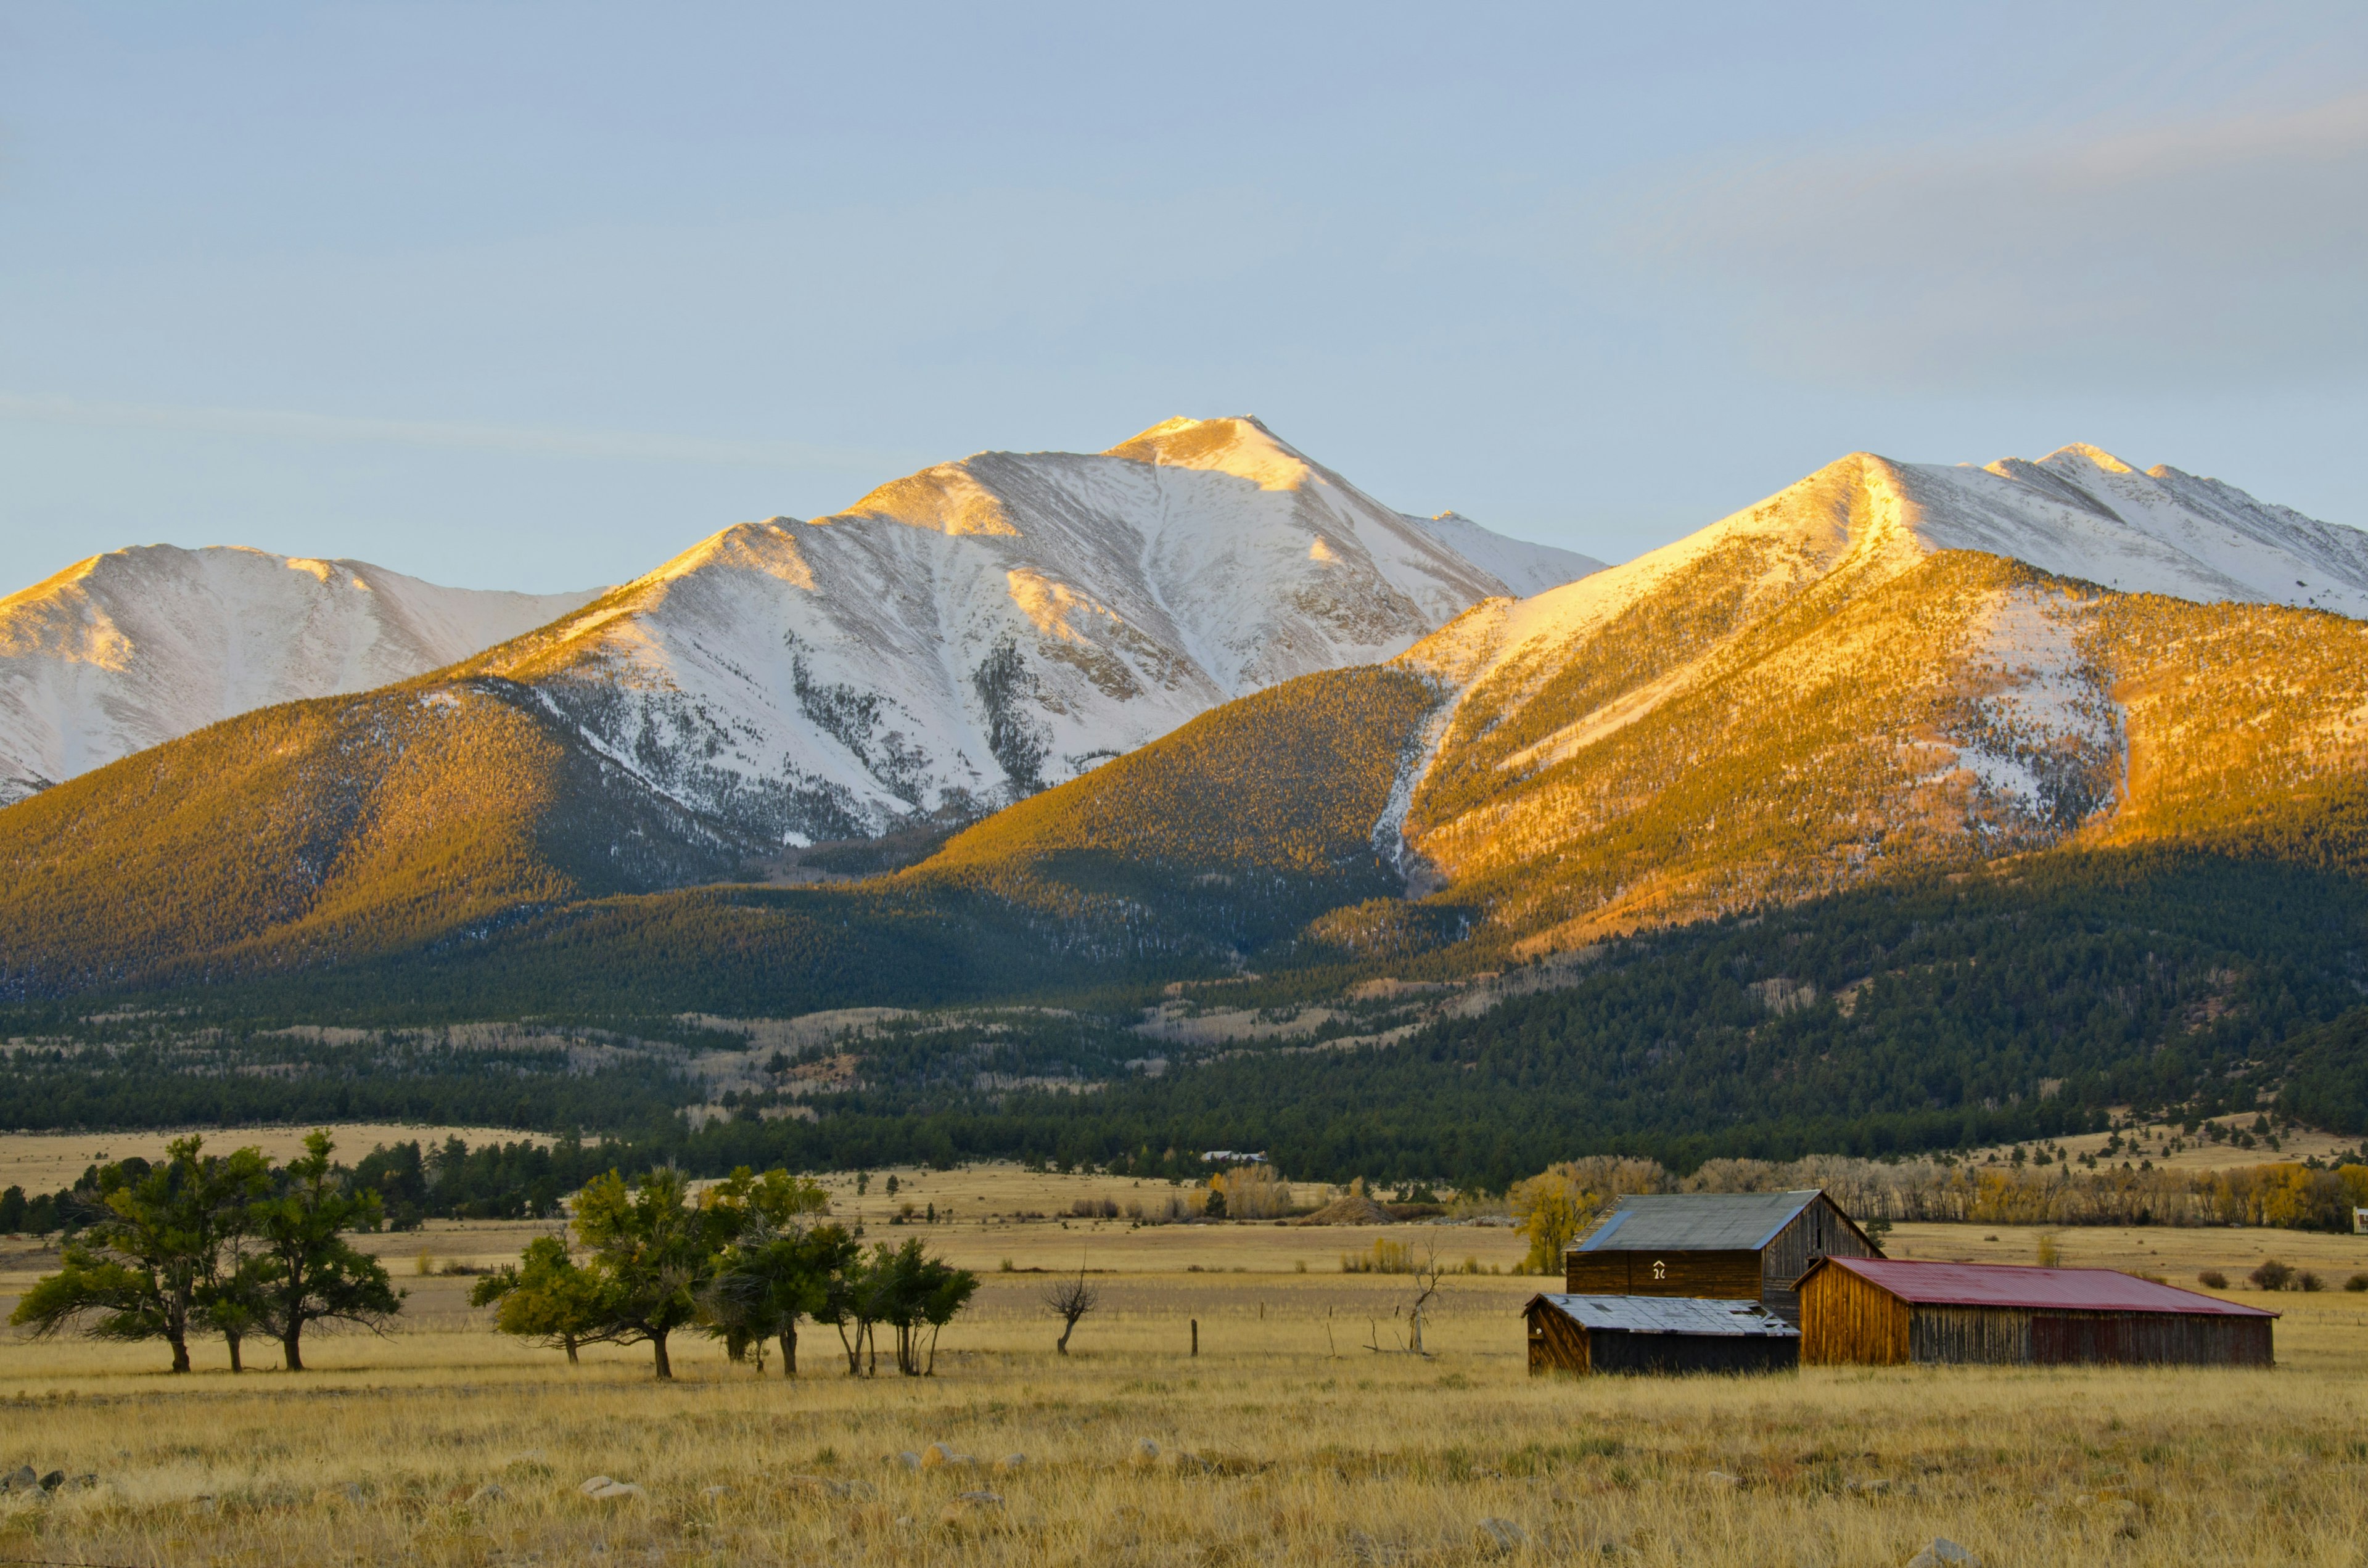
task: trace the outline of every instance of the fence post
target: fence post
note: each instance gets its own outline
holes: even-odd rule
[[[1197,1358],[1199,1351],[1199,1337],[1197,1318],[1190,1320],[1190,1354],[1193,1358]]]

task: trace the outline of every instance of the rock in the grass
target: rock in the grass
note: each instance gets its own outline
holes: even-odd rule
[[[609,1481],[607,1484],[586,1494],[595,1500],[608,1502],[618,1502],[641,1499],[646,1496],[644,1489],[637,1483]]]
[[[0,1481],[0,1491],[11,1492],[38,1485],[37,1474],[30,1465],[23,1465]]]
[[[1964,1546],[1946,1538],[1936,1538],[1907,1561],[1907,1568],[1979,1568],[1979,1559]]]
[[[1178,1450],[1171,1455],[1172,1467],[1180,1471],[1206,1474],[1217,1473],[1218,1466],[1206,1457],[1190,1451]]]
[[[783,1484],[792,1491],[841,1498],[876,1495],[876,1490],[871,1483],[858,1480],[841,1480],[804,1474],[787,1477]]]
[[[1509,1554],[1519,1550],[1528,1542],[1527,1531],[1513,1520],[1494,1517],[1484,1518],[1475,1526],[1474,1544],[1485,1555],[1494,1556]]]
[[[711,1502],[716,1501],[729,1495],[733,1490],[730,1486],[719,1483],[704,1487],[700,1494],[702,1498]]]
[[[1133,1454],[1137,1463],[1154,1464],[1160,1458],[1162,1450],[1157,1443],[1148,1438],[1140,1438],[1136,1444]]]
[[[897,1455],[894,1462],[910,1471],[917,1471],[924,1468],[924,1460],[920,1454],[907,1450]]]
[[[54,1492],[65,1483],[67,1474],[62,1470],[53,1470],[39,1477],[39,1485],[43,1492]]]
[[[217,1511],[217,1497],[213,1494],[198,1494],[193,1500],[200,1512],[211,1513]]]
[[[1713,1470],[1702,1472],[1702,1479],[1714,1486],[1728,1488],[1739,1488],[1743,1483],[1742,1477],[1721,1471]]]
[[[928,1469],[935,1468],[947,1464],[952,1456],[952,1450],[946,1445],[940,1442],[933,1442],[921,1450],[919,1460],[921,1468]]]
[[[508,1499],[506,1490],[498,1484],[489,1483],[479,1486],[468,1495],[467,1501],[470,1506],[484,1506],[505,1502]]]
[[[595,1494],[603,1488],[615,1484],[614,1479],[605,1474],[598,1474],[583,1482],[577,1489],[582,1495],[590,1496]]]
[[[1888,1479],[1875,1478],[1872,1479],[1850,1479],[1844,1483],[1847,1491],[1871,1495],[1881,1495],[1888,1494],[1894,1487]]]
[[[87,1471],[73,1477],[66,1483],[67,1490],[75,1491],[88,1490],[96,1487],[98,1483],[98,1477],[96,1471]]]
[[[1027,1464],[1027,1456],[1023,1453],[1011,1453],[996,1461],[994,1468],[998,1472],[1008,1473],[1021,1470]]]

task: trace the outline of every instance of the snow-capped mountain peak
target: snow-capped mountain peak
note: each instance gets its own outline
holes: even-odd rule
[[[1478,601],[1565,579],[1597,564],[1579,556],[1496,536],[1464,520],[1446,529],[1396,514],[1247,418],[1168,421],[1100,454],[983,452],[881,485],[843,512],[805,521],[783,517],[724,530],[575,617],[487,654],[470,669],[531,682],[609,756],[627,759],[652,784],[776,844],[863,835],[918,813],[970,812],[1065,778],[1172,730],[1215,704],[1309,672],[1385,660]]]
[[[180,548],[156,544],[106,552],[0,600],[0,804],[129,754],[252,708],[290,700],[358,691],[442,666],[583,604],[592,593],[533,595],[443,587],[362,562],[279,556],[244,547]]]

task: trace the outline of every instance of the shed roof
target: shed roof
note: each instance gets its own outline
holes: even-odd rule
[[[2061,1268],[1914,1260],[1882,1260],[1828,1256],[1813,1264],[1802,1281],[1827,1267],[1843,1267],[1907,1302],[1922,1304],[2261,1317],[2276,1317],[2280,1314],[2109,1269]]]
[[[1757,1301],[1667,1297],[1540,1294],[1525,1305],[1524,1313],[1544,1303],[1587,1329],[1634,1333],[1729,1336],[1796,1337],[1800,1330],[1769,1312]]]
[[[1760,1250],[1823,1194],[1817,1188],[1780,1193],[1632,1195],[1622,1199],[1611,1215],[1572,1249],[1584,1252],[1611,1251]]]

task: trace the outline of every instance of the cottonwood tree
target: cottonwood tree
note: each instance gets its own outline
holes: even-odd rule
[[[578,1346],[601,1340],[611,1317],[601,1299],[601,1282],[589,1271],[575,1265],[564,1236],[546,1235],[529,1242],[518,1265],[509,1265],[478,1280],[470,1292],[472,1306],[496,1306],[495,1327],[501,1332],[549,1347],[564,1348],[570,1366],[579,1365]]]
[[[307,1135],[304,1154],[284,1167],[276,1191],[252,1206],[248,1223],[260,1246],[260,1268],[256,1272],[264,1321],[280,1338],[286,1370],[302,1371],[302,1335],[310,1324],[340,1321],[378,1331],[400,1310],[404,1293],[393,1289],[384,1265],[345,1241],[347,1231],[378,1229],[382,1221],[380,1196],[374,1191],[355,1192],[331,1160],[335,1143],[324,1130]]]
[[[858,1244],[843,1226],[813,1222],[828,1209],[828,1193],[817,1183],[776,1170],[757,1177],[744,1167],[710,1191],[709,1203],[728,1217],[734,1234],[699,1300],[703,1322],[734,1361],[754,1354],[761,1376],[764,1343],[769,1338],[780,1344],[785,1377],[797,1376],[797,1325],[802,1317],[817,1315],[827,1306],[833,1278],[844,1272],[859,1256]]]
[[[200,1138],[193,1136],[170,1142],[165,1162],[134,1174],[114,1165],[99,1173],[100,1216],[65,1246],[62,1270],[37,1282],[13,1310],[11,1322],[45,1339],[78,1324],[89,1337],[132,1341],[162,1338],[170,1346],[174,1372],[190,1370],[188,1339],[192,1326],[205,1327],[204,1309],[218,1278],[227,1239],[245,1227],[248,1208],[268,1187],[268,1162],[254,1149],[241,1149],[227,1156],[205,1155]]]
[[[1061,1320],[1064,1328],[1056,1343],[1056,1353],[1066,1356],[1070,1338],[1077,1324],[1099,1307],[1100,1300],[1099,1287],[1087,1281],[1083,1264],[1075,1279],[1064,1278],[1048,1285],[1042,1299],[1048,1312]]]
[[[596,1278],[604,1322],[594,1337],[618,1344],[648,1343],[653,1348],[655,1375],[662,1381],[673,1377],[667,1344],[673,1333],[697,1321],[700,1295],[712,1276],[734,1217],[721,1206],[695,1207],[689,1202],[689,1182],[680,1171],[663,1167],[648,1172],[629,1186],[615,1170],[587,1184],[576,1199],[575,1228],[578,1242],[589,1252],[587,1267]]]

